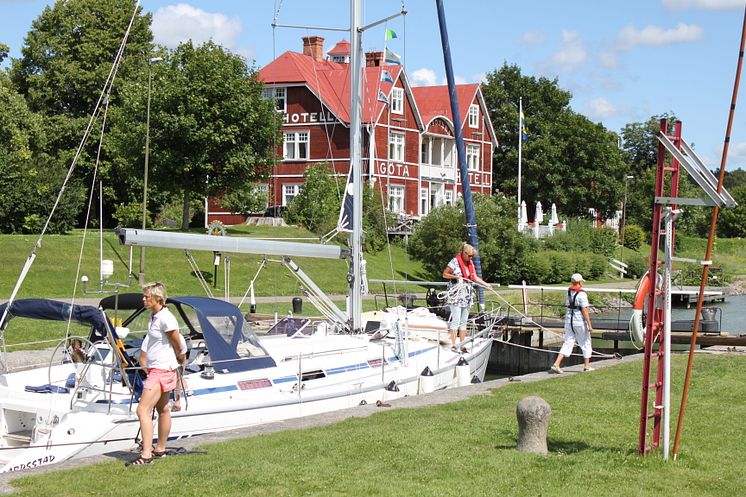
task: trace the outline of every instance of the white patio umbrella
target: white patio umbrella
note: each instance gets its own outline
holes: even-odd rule
[[[551,211],[549,225],[553,226],[559,223],[556,206],[553,202],[551,206]]]
[[[544,215],[541,202],[537,201],[535,213],[535,217],[534,221],[536,225],[540,225],[544,220]]]
[[[522,232],[525,228],[528,223],[527,209],[525,201],[521,202],[520,210],[519,227],[518,227],[520,232]]]

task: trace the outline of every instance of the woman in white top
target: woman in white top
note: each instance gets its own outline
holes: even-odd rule
[[[177,386],[177,369],[186,359],[186,346],[182,351],[178,322],[169,309],[165,307],[166,289],[162,283],[150,283],[143,288],[143,305],[152,311],[147,334],[141,346],[140,365],[147,375],[137,409],[142,435],[142,451],[138,459],[129,464],[133,465],[152,464],[153,457],[162,457],[166,452],[166,444],[171,427],[171,417],[168,403],[170,394]],[[152,446],[154,426],[153,428],[152,412],[155,407],[158,413],[158,438],[156,448]]]

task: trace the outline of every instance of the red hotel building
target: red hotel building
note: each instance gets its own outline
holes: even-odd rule
[[[367,52],[363,80],[362,116],[363,130],[363,178],[383,190],[388,209],[405,217],[421,218],[436,206],[453,202],[461,192],[453,123],[447,86],[412,87],[402,65],[383,65],[383,52]],[[276,99],[277,109],[284,116],[282,148],[278,147],[278,160],[267,184],[258,186],[268,190],[268,206],[287,206],[302,188],[304,171],[311,164],[328,163],[338,175],[347,176],[350,161],[349,132],[350,121],[349,42],[342,40],[323,57],[323,38],[318,36],[303,37],[303,53],[287,51],[259,71],[259,77],[265,84],[265,97]],[[490,194],[492,181],[492,154],[497,141],[479,84],[461,84],[457,88],[470,184],[473,192]],[[219,220],[226,224],[243,223],[245,218],[222,211],[214,202],[209,201],[208,221]]]

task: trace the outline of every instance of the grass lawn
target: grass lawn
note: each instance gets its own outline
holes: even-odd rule
[[[38,256],[17,297],[71,298],[77,280],[76,297],[85,297],[79,278],[83,275],[89,276],[89,290],[98,290],[99,270],[99,233],[91,230],[87,234],[79,274],[75,274],[83,240],[83,232],[77,230],[67,235],[47,235],[38,251]],[[145,272],[147,281],[163,281],[172,295],[205,295],[196,275],[190,266],[182,250],[145,248]],[[387,251],[367,255],[368,279],[422,279],[422,265],[409,258],[401,246],[391,245],[391,260]],[[4,263],[0,267],[0,295],[9,296],[17,280],[22,268],[38,237],[29,235],[0,235],[0,241],[5,257]],[[347,263],[342,260],[296,258],[295,262],[328,294],[347,294]],[[299,294],[299,283],[280,263],[272,263],[261,271],[255,283],[256,296],[295,295]],[[130,262],[135,274],[139,271],[139,248],[122,247],[111,230],[103,234],[103,258],[114,261],[113,282],[126,283]],[[245,254],[231,254],[231,295],[243,295],[259,269],[262,257]],[[313,238],[312,234],[305,230],[293,227],[283,228],[241,226],[227,230],[230,236],[250,236],[260,238]],[[222,260],[217,273],[217,285],[214,285],[213,252],[191,251],[198,267],[216,296],[223,296],[225,289],[224,264]],[[135,277],[130,288],[121,291],[140,291]],[[380,286],[372,285],[372,291],[380,291]],[[204,229],[192,231],[204,234]]]
[[[22,496],[146,495],[215,496],[541,496],[742,496],[746,481],[741,462],[746,405],[743,401],[744,355],[702,355],[696,359],[679,460],[664,462],[658,450],[642,458],[636,454],[642,361],[631,361],[588,374],[569,374],[547,381],[509,384],[486,395],[450,404],[416,409],[393,409],[323,427],[269,434],[207,446],[209,454],[166,458],[149,467],[125,468],[120,460],[14,480]],[[553,410],[549,433],[550,455],[544,457],[514,451],[517,436],[516,403],[527,395],[539,395],[548,401]],[[685,355],[674,356],[673,433],[686,360]]]

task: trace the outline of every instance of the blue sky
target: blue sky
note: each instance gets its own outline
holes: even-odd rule
[[[683,122],[683,135],[712,170],[719,166],[737,62],[745,0],[627,0],[623,2],[576,0],[525,0],[518,2],[487,0],[444,0],[454,69],[459,81],[476,82],[505,62],[521,66],[522,74],[558,78],[559,85],[573,94],[572,108],[617,132],[627,123],[644,121],[653,115],[673,111]],[[325,50],[349,35],[343,32],[272,28],[271,23],[279,5],[278,23],[343,28],[350,24],[347,0],[141,0],[142,7],[154,14],[153,31],[157,42],[172,47],[189,37],[198,42],[212,39],[262,66],[286,50],[301,51],[301,37],[312,34],[326,37]],[[399,36],[388,42],[388,48],[401,55],[413,84],[444,84],[445,74],[434,0],[406,0],[407,16],[387,23]],[[11,46],[11,57],[18,57],[27,30],[49,0],[0,0],[0,41]],[[732,132],[727,169],[746,168],[746,115],[743,111],[745,96],[742,91]],[[367,0],[364,20],[369,23],[400,11],[402,0]],[[364,34],[363,48],[369,50],[384,48],[383,25]],[[531,109],[528,105],[524,110],[530,133]]]

